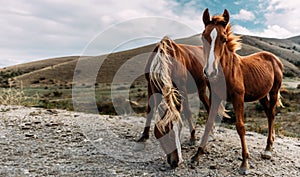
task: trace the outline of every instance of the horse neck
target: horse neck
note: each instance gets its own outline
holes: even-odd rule
[[[187,57],[184,57],[184,47],[176,44],[175,42],[172,46],[173,48],[173,49],[171,54],[174,59],[178,61],[176,62],[178,62],[185,66],[186,65],[186,61],[184,59]]]
[[[234,52],[230,51],[227,47],[225,47],[224,52],[221,58],[220,59],[220,63],[223,70],[225,76],[229,76],[230,79],[232,77],[230,76],[235,76],[236,73],[238,68],[239,68],[239,55]]]

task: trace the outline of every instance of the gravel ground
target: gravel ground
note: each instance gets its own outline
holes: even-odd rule
[[[218,127],[215,134],[215,140],[208,145],[208,153],[202,157],[198,166],[194,169],[190,168],[188,164],[190,158],[197,148],[187,146],[188,130],[184,129],[182,140],[183,157],[185,161],[178,169],[170,169],[158,144],[152,136],[145,146],[144,150],[140,151],[134,150],[137,146],[134,141],[143,129],[145,118],[130,116],[104,116],[58,110],[48,110],[36,108],[29,108],[14,106],[0,106],[0,176],[238,176],[238,168],[241,162],[241,150],[240,141],[236,131]],[[260,155],[266,145],[266,137],[249,131],[246,136],[250,153],[250,176],[300,176],[300,140],[286,137],[281,138],[277,137],[275,141],[272,160],[262,160]],[[197,127],[198,138],[203,133],[203,127]]]

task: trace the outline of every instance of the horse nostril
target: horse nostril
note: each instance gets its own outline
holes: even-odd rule
[[[215,77],[217,74],[217,70],[214,69],[210,76],[211,77]]]
[[[205,67],[204,72],[205,76],[209,77],[208,76],[207,69]]]
[[[174,168],[178,167],[179,163],[179,161],[174,159],[173,161],[171,158],[171,154],[168,154],[167,157],[167,161],[170,166],[170,167],[174,169]]]
[[[214,70],[209,74],[207,70],[205,68],[204,73],[207,78],[212,78],[216,76],[217,76],[218,73],[216,69],[212,69]]]
[[[167,156],[167,160],[168,164],[170,164],[172,167],[171,159],[171,155],[168,154]]]

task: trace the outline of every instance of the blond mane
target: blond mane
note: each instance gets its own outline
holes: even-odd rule
[[[241,37],[233,34],[232,30],[231,29],[231,25],[229,21],[225,28],[227,36],[227,46],[230,51],[235,52],[240,49],[241,49]],[[221,15],[216,15],[212,17],[211,23],[216,24],[214,25],[223,24],[225,23],[225,20],[223,16]]]
[[[162,93],[163,98],[161,103],[159,104],[158,109],[155,113],[155,119],[157,128],[160,132],[164,132],[167,125],[171,125],[173,121],[177,122],[181,122],[180,111],[176,108],[181,107],[181,100],[180,102],[181,95],[177,89],[173,85],[171,77],[171,71],[170,67],[173,63],[174,58],[171,53],[177,54],[174,48],[173,43],[175,44],[170,38],[164,37],[157,46],[158,50],[151,64],[150,69],[150,79],[154,84]],[[159,111],[163,111],[165,113],[163,119],[159,113]]]
[[[178,122],[180,123],[178,124],[182,124],[182,120],[181,118],[180,111],[176,108],[179,106],[180,108],[181,104],[180,98],[181,96],[178,90],[174,88],[169,88],[165,87],[163,91],[163,97],[162,101],[158,106],[158,108],[155,114],[155,118],[156,126],[160,132],[166,132],[166,127],[169,127],[169,131],[171,128],[171,123]],[[162,118],[163,116],[163,120]]]

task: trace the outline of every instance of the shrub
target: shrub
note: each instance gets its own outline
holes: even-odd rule
[[[24,103],[27,98],[22,90],[20,90],[13,88],[10,88],[6,89],[2,89],[0,99],[0,104],[9,105],[22,105],[22,103]]]
[[[40,95],[36,94],[31,97],[27,97],[23,91],[24,90],[13,88],[9,88],[7,89],[2,89],[0,97],[0,104],[7,105],[17,105],[30,106],[34,106],[39,104],[39,96]]]

